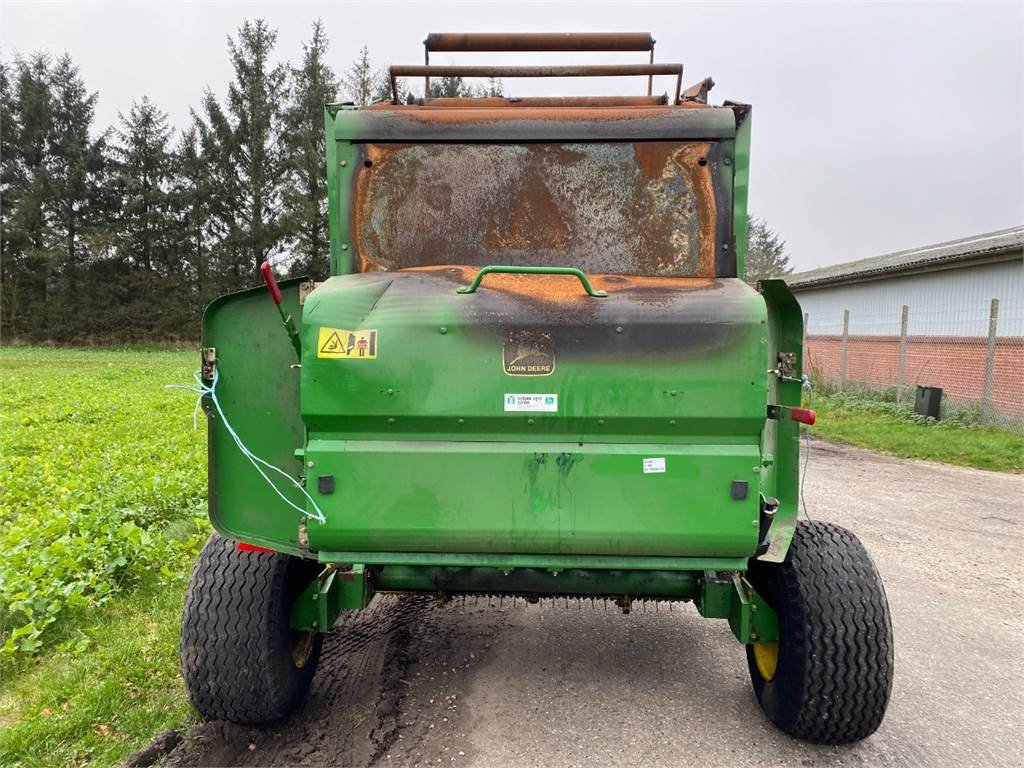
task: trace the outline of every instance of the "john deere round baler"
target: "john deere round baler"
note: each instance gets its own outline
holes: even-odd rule
[[[194,703],[204,716],[262,724],[285,716],[303,701],[317,664],[322,638],[342,610],[362,610],[377,592],[486,595],[604,597],[628,612],[634,600],[694,601],[701,616],[726,619],[747,653],[755,694],[771,721],[795,737],[826,743],[852,742],[873,733],[883,719],[892,682],[893,644],[885,592],[872,562],[853,534],[832,524],[798,521],[799,427],[814,415],[802,407],[802,326],[800,308],[782,280],[763,280],[756,289],[743,282],[751,109],[743,103],[707,104],[710,78],[682,91],[682,65],[499,67],[429,65],[429,52],[654,50],[650,35],[442,35],[427,37],[427,65],[392,68],[392,79],[449,77],[670,75],[674,95],[627,97],[429,97],[362,108],[334,103],[325,109],[331,276],[324,282],[276,279],[265,264],[267,287],[222,297],[209,306],[203,320],[203,371],[209,427],[209,514],[216,530],[193,570],[180,641],[183,672]]]

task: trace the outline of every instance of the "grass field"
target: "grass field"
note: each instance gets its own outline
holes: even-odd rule
[[[955,412],[941,422],[915,416],[910,406],[854,395],[833,394],[814,398],[813,406],[818,416],[813,435],[907,458],[918,458],[991,470],[1020,473],[1024,471],[1024,434],[978,423]]]
[[[0,664],[0,765],[111,765],[147,742],[156,729],[183,724],[191,711],[177,671],[177,629],[184,586],[191,563],[205,535],[205,423],[194,433],[192,422],[193,397],[164,389],[167,383],[190,383],[197,352],[21,349],[0,349],[0,495]]]

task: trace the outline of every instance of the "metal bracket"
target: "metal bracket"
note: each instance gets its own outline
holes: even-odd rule
[[[216,348],[212,347],[205,347],[201,349],[201,378],[205,381],[212,381],[214,377],[217,362],[216,353]]]
[[[374,593],[369,576],[363,564],[355,564],[349,567],[328,565],[297,599],[292,610],[291,626],[297,630],[314,630],[324,632],[329,630],[342,610],[361,610],[367,606]]]
[[[304,305],[307,298],[315,289],[320,284],[311,280],[300,283],[298,287],[298,300],[300,306]]]
[[[791,377],[795,376],[796,370],[796,352],[779,352],[777,358],[777,372],[780,377]]]
[[[712,78],[707,77],[684,90],[681,95],[681,101],[686,102],[691,101],[706,104],[708,97],[708,93],[715,85]]]
[[[706,618],[727,618],[735,637],[743,644],[754,642],[775,642],[778,637],[778,619],[774,611],[741,574],[706,573],[701,586],[701,592],[697,605],[700,614]]]

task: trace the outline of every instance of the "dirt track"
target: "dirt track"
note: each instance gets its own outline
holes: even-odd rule
[[[804,745],[779,734],[762,717],[750,690],[742,651],[723,622],[702,620],[691,606],[636,608],[626,617],[611,606],[546,601],[539,605],[470,599],[439,608],[423,598],[379,598],[371,610],[340,622],[330,633],[308,706],[288,722],[264,732],[216,722],[199,725],[165,758],[162,765],[448,765],[465,766],[688,765],[947,765],[1018,766],[1024,764],[1024,669],[1022,665],[1024,478],[882,457],[870,453],[816,443],[806,488],[810,515],[850,526],[869,547],[886,581],[896,636],[896,679],[888,717],[877,735],[848,749]]]

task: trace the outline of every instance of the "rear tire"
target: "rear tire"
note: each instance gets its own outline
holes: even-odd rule
[[[319,571],[318,563],[279,553],[239,551],[233,542],[214,533],[203,548],[190,577],[183,613],[180,646],[181,669],[193,704],[206,719],[222,719],[241,724],[265,724],[285,717],[304,702],[318,662],[323,640],[319,633],[295,632],[290,626],[291,610],[296,599]]]
[[[871,736],[884,719],[893,679],[893,638],[887,599],[879,574],[861,542],[851,532],[834,524],[818,522],[798,523],[791,546],[783,564],[752,560],[747,579],[779,616],[779,642],[747,645],[748,667],[757,699],[770,721],[792,737],[823,744],[846,744]]]

